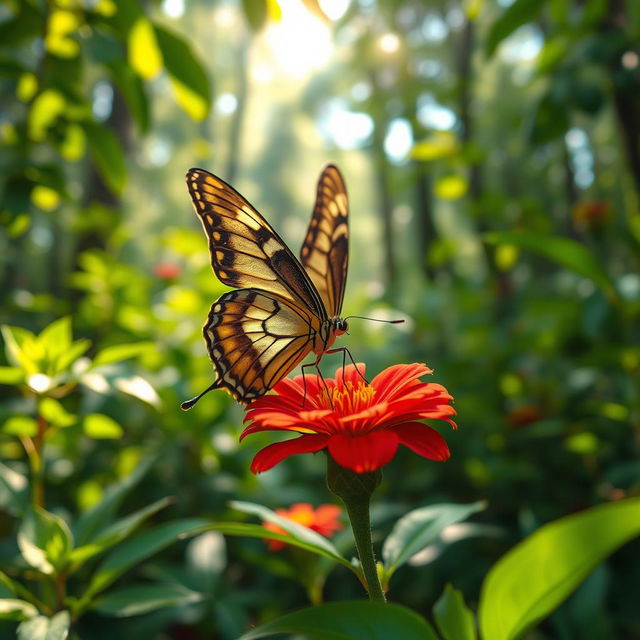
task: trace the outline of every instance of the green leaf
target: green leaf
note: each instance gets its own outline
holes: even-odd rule
[[[42,418],[53,425],[62,428],[70,426],[77,422],[77,416],[66,411],[59,401],[49,397],[44,397],[39,403],[39,412]]]
[[[208,113],[211,103],[210,82],[206,71],[202,64],[193,52],[188,42],[166,28],[156,25],[155,29],[158,42],[164,61],[165,68],[170,76],[176,97],[178,102],[193,119],[198,120],[204,119]]]
[[[491,26],[485,42],[485,53],[487,57],[491,57],[495,52],[499,44],[519,27],[535,20],[546,2],[546,0],[517,0],[507,7],[502,14]]]
[[[23,370],[17,367],[0,366],[0,384],[13,385],[17,385],[23,382],[25,378],[25,375]]]
[[[186,588],[178,584],[168,584],[150,585],[144,584],[142,585],[132,585],[115,590],[96,601],[92,608],[102,614],[117,617],[126,617],[144,614],[160,609],[176,606],[182,606],[199,602],[204,599],[205,595]]]
[[[36,420],[28,416],[18,415],[20,416],[11,416],[2,424],[2,431],[7,434],[19,437],[32,437],[38,433],[38,426]]]
[[[346,561],[331,542],[325,537],[309,528],[277,514],[268,508],[258,504],[233,500],[230,504],[231,507],[245,513],[257,515],[264,521],[274,523],[286,531],[293,537],[325,553],[322,555],[327,555],[340,562]]]
[[[88,559],[104,552],[128,537],[134,532],[137,527],[150,517],[170,504],[171,498],[163,498],[115,522],[99,533],[91,543],[77,547],[69,554],[69,562],[72,566],[72,571],[76,570]]]
[[[262,525],[239,523],[215,523],[210,526],[209,529],[228,535],[246,537],[251,537],[269,540],[278,540],[299,548],[318,554],[339,563],[359,575],[358,569],[345,558],[313,543],[296,537],[292,535],[278,534],[268,530]]]
[[[17,640],[65,640],[68,636],[70,624],[70,617],[68,611],[62,611],[50,618],[43,616],[38,616],[20,624],[17,631]]]
[[[35,606],[40,604],[32,593],[20,583],[14,580],[0,570],[0,584],[5,587],[5,589],[22,600],[32,603]],[[0,602],[2,602],[1,597]]]
[[[66,564],[73,545],[72,535],[66,523],[62,518],[39,507],[35,507],[27,512],[18,532],[17,543],[23,557],[28,564],[45,574],[50,575],[55,574],[64,568]]]
[[[572,239],[529,231],[504,231],[485,234],[485,239],[492,244],[509,244],[538,253],[562,266],[591,280],[596,284],[612,299],[617,299],[617,294],[609,277],[593,254],[583,245]]]
[[[209,523],[202,519],[186,519],[177,521],[165,523],[138,535],[120,544],[100,565],[94,575],[82,601],[81,607],[86,607],[95,596],[106,588],[131,567],[179,540],[187,538],[207,530]]]
[[[23,600],[7,598],[0,598],[0,619],[19,620],[23,620],[31,618],[38,615],[38,609],[32,604]]]
[[[128,56],[129,64],[136,72],[139,75],[146,80],[154,78],[160,71],[162,67],[163,58],[153,26],[143,14],[140,15],[132,26],[128,35]]]
[[[88,122],[84,124],[91,155],[98,171],[110,190],[116,194],[121,194],[125,187],[127,175],[124,152],[114,132],[110,129],[97,123]]]
[[[400,638],[404,640],[439,640],[428,622],[411,610],[395,604],[387,604],[362,601],[331,603],[305,609],[289,614],[260,626],[241,636],[240,640],[253,640],[280,634],[301,635],[311,640],[388,640],[392,638]]]
[[[0,461],[0,507],[13,515],[18,516],[22,515],[28,503],[28,481],[25,476],[17,472]]]
[[[39,372],[38,362],[44,355],[44,353],[38,344],[36,336],[25,328],[3,325],[0,329],[5,345],[5,352],[9,363],[24,370],[28,374],[33,374]]]
[[[473,614],[466,605],[462,594],[463,593],[453,588],[451,584],[447,584],[443,593],[434,606],[433,612],[439,632],[443,636],[444,640],[476,640],[476,633]]]
[[[47,326],[39,335],[37,339],[44,349],[51,361],[60,354],[68,349],[72,342],[72,336],[71,319],[68,315],[54,321]]]
[[[129,66],[118,61],[118,62],[110,65],[110,67],[114,82],[124,98],[131,113],[137,124],[140,133],[144,134],[148,132],[150,124],[150,110],[149,101],[145,89],[143,81]]]
[[[266,22],[268,14],[267,0],[242,0],[242,4],[246,19],[249,25],[253,31],[260,31]]]
[[[154,347],[154,343],[150,342],[140,342],[127,344],[115,345],[102,349],[96,356],[92,363],[92,367],[97,367],[106,365],[136,357],[149,350]]]
[[[84,417],[83,424],[83,430],[86,435],[95,439],[117,439],[123,436],[124,430],[117,422],[108,416],[103,414],[89,414]]]
[[[480,629],[484,638],[494,640],[510,640],[520,637],[523,632],[557,608],[597,565],[616,549],[640,534],[640,498],[631,498],[594,507],[546,524],[512,549],[492,567],[482,586],[479,610]]]
[[[382,552],[387,576],[391,576],[394,571],[422,549],[436,541],[445,528],[467,518],[471,515],[485,508],[485,503],[478,502],[466,505],[450,504],[439,504],[423,507],[409,512],[398,521],[384,543]]]
[[[76,521],[73,526],[73,534],[78,546],[94,542],[101,536],[101,532],[114,517],[117,510],[126,496],[142,479],[156,460],[155,456],[150,456],[142,461],[131,474],[107,488],[101,501],[90,509],[83,513]]]

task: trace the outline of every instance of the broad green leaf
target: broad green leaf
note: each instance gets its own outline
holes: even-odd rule
[[[0,619],[21,620],[25,620],[38,615],[38,610],[34,605],[24,600],[7,598],[0,598]]]
[[[113,523],[100,532],[91,543],[77,547],[69,554],[69,562],[73,567],[73,571],[77,570],[86,560],[107,550],[131,535],[137,527],[150,517],[170,504],[171,498],[163,498]]]
[[[68,315],[54,321],[47,326],[38,336],[38,340],[51,360],[55,358],[58,354],[68,349],[72,342],[72,336],[71,319]]]
[[[153,26],[142,14],[135,22],[131,28],[128,38],[128,56],[130,65],[140,76],[146,80],[152,79],[159,73],[162,67],[163,59],[162,53],[159,47],[155,32]]]
[[[120,194],[123,190],[126,183],[127,173],[124,152],[114,132],[110,129],[100,124],[87,122],[84,125],[92,158],[101,176],[110,190],[116,194]]]
[[[632,498],[597,506],[552,522],[543,526],[513,548],[492,567],[482,586],[479,610],[480,630],[486,640],[510,640],[520,637],[522,633],[557,608],[594,568],[616,549],[640,534],[640,498]]]
[[[546,0],[516,0],[506,8],[501,15],[491,26],[485,42],[485,53],[487,57],[491,57],[495,52],[499,44],[519,27],[529,22],[534,22],[546,2]]]
[[[23,370],[17,367],[0,366],[0,384],[13,385],[17,385],[24,381],[25,375]]]
[[[5,351],[8,361],[13,365],[22,369],[28,374],[36,374],[39,370],[38,365],[38,361],[42,359],[45,354],[39,345],[36,336],[25,328],[3,325],[0,329],[4,341]]]
[[[22,600],[31,603],[35,606],[38,602],[32,593],[20,583],[14,580],[0,570],[0,584],[5,587],[8,591]]]
[[[202,120],[208,113],[211,101],[210,82],[206,71],[202,64],[193,52],[187,40],[180,37],[166,28],[156,25],[155,29],[159,45],[163,55],[165,68],[170,76],[177,101],[194,120]]]
[[[416,509],[408,513],[397,522],[384,543],[382,552],[386,572],[389,577],[395,570],[428,545],[434,543],[445,528],[467,518],[471,515],[485,508],[485,503],[480,502],[464,505],[454,504],[437,504]]]
[[[135,120],[141,134],[148,133],[150,122],[150,110],[149,101],[145,89],[144,84],[140,77],[134,72],[130,66],[119,61],[109,65],[114,81],[127,104],[131,113]]]
[[[445,640],[476,640],[476,633],[473,614],[466,605],[463,596],[461,592],[453,588],[451,584],[447,584],[443,593],[434,606],[433,612],[438,630]]]
[[[140,342],[138,343],[124,344],[107,347],[99,351],[92,363],[92,367],[97,367],[106,365],[136,357],[154,347],[153,342]]]
[[[83,513],[76,521],[73,526],[73,535],[78,546],[94,542],[100,537],[101,533],[115,516],[117,510],[126,496],[141,480],[146,474],[156,459],[153,455],[142,461],[131,474],[107,488],[101,501],[90,509]]]
[[[202,519],[185,519],[160,525],[123,542],[102,562],[94,574],[89,586],[82,601],[82,606],[86,607],[95,596],[111,584],[131,567],[179,540],[187,538],[207,530],[209,523]]]
[[[46,574],[51,575],[56,573],[65,567],[71,550],[73,546],[73,537],[66,523],[62,518],[39,507],[36,507],[27,512],[18,532],[17,541],[22,556],[29,565]]]
[[[613,298],[617,297],[613,284],[601,265],[591,252],[585,246],[574,240],[567,238],[529,231],[504,231],[485,234],[485,239],[492,244],[508,244],[538,253],[564,267],[592,280],[596,284],[608,295]]]
[[[359,575],[358,569],[345,558],[336,554],[337,552],[328,550],[323,546],[319,546],[311,542],[296,537],[292,535],[277,534],[267,529],[261,525],[241,523],[213,523],[209,528],[212,530],[228,535],[259,538],[267,540],[278,540],[320,555],[339,563]]]
[[[86,435],[92,438],[99,439],[117,439],[123,436],[124,430],[117,422],[108,416],[103,414],[89,414],[84,417],[83,424],[83,430]]]
[[[144,614],[160,609],[176,606],[182,606],[199,602],[204,599],[205,595],[188,589],[178,584],[165,584],[151,585],[145,584],[143,585],[132,585],[114,590],[97,600],[91,608],[104,615],[119,617],[126,617]]]
[[[386,640],[392,639],[413,640],[438,640],[437,636],[427,621],[409,609],[395,604],[360,601],[331,603],[305,609],[289,614],[260,626],[241,636],[240,640],[251,640],[284,634],[302,636],[311,640]]]
[[[91,345],[91,341],[86,339],[82,339],[73,342],[64,352],[59,354],[56,359],[53,368],[53,374],[67,373],[67,369],[87,351]]]
[[[18,516],[22,515],[28,503],[28,481],[26,477],[0,461],[0,507],[13,515]]]
[[[68,611],[62,611],[50,618],[43,616],[37,616],[20,624],[17,631],[17,640],[64,640],[68,637],[70,624],[70,617]]]
[[[77,416],[70,413],[56,400],[49,397],[45,397],[39,402],[38,409],[40,414],[44,420],[51,424],[61,428],[71,426],[77,422]]]
[[[277,514],[268,508],[258,504],[240,501],[234,501],[229,504],[233,508],[243,512],[256,515],[264,521],[274,523],[286,531],[293,537],[297,539],[324,551],[327,554],[337,560],[345,560],[332,543],[325,537],[309,528]]]
[[[20,416],[11,416],[4,422],[1,429],[3,433],[20,437],[34,437],[38,432],[38,426],[36,420],[28,416],[18,415]]]

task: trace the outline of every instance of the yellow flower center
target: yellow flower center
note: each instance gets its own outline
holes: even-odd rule
[[[321,406],[328,409],[333,409],[338,413],[343,415],[355,413],[371,405],[376,393],[376,389],[367,384],[359,381],[356,386],[351,382],[347,382],[340,387],[335,387],[328,389],[323,389],[320,393],[318,399]]]

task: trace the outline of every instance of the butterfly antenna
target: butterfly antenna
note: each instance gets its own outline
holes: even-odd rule
[[[189,400],[183,402],[180,406],[182,410],[186,411],[190,409],[206,394],[210,391],[214,389],[218,388],[218,380],[211,384],[208,388],[195,397]]]
[[[377,322],[393,324],[398,324],[406,322],[404,319],[390,320],[360,316],[355,315],[351,315],[344,318],[345,321],[352,318],[362,319]]]

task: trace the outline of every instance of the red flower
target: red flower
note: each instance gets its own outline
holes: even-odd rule
[[[176,278],[181,274],[181,270],[180,266],[174,263],[163,262],[156,265],[154,269],[154,274],[159,278],[165,280],[172,280]]]
[[[441,434],[418,420],[427,419],[442,419],[457,428],[451,417],[456,413],[449,403],[453,398],[441,384],[420,382],[419,377],[433,372],[423,364],[393,365],[380,373],[368,384],[364,382],[365,364],[358,364],[359,373],[353,365],[337,370],[335,379],[322,379],[315,375],[306,375],[306,396],[303,376],[281,380],[273,389],[274,393],[256,399],[248,405],[245,422],[250,422],[241,435],[241,439],[252,433],[271,430],[297,432],[299,437],[267,446],[256,455],[251,466],[252,472],[259,473],[268,470],[290,455],[326,450],[338,464],[359,473],[371,472],[389,463],[401,444],[428,459],[443,461],[451,454]]]
[[[330,504],[321,505],[315,510],[309,503],[296,503],[289,509],[276,509],[277,514],[304,526],[326,537],[330,537],[344,526],[338,519],[342,511],[338,506]],[[284,535],[289,535],[286,531],[275,524],[266,521],[263,526],[272,532]],[[284,542],[277,540],[268,541],[270,551],[276,551],[282,548],[285,544]]]

